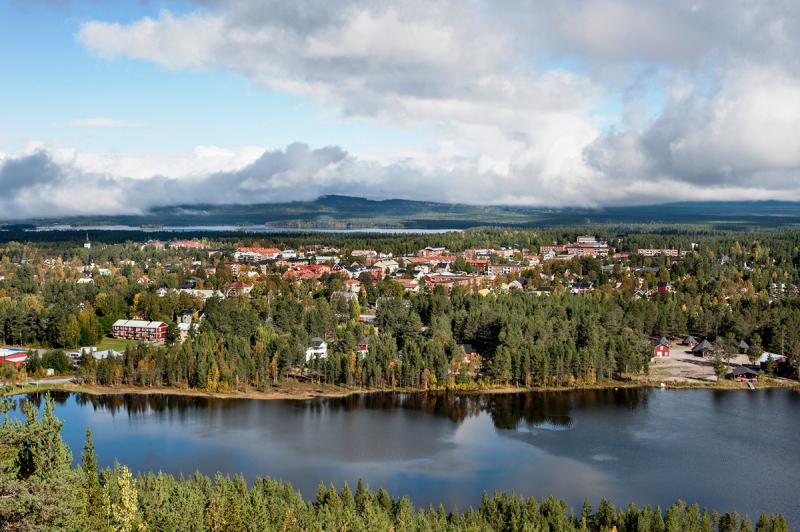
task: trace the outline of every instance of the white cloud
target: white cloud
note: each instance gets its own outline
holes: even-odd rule
[[[77,37],[90,51],[106,59],[126,58],[151,62],[170,69],[226,69],[247,77],[260,86],[313,98],[323,109],[335,109],[345,121],[350,116],[439,132],[437,147],[393,153],[390,146],[373,153],[381,162],[351,154],[318,169],[313,154],[285,153],[284,163],[291,166],[264,181],[259,174],[235,182],[256,197],[307,197],[323,190],[456,201],[589,205],[664,200],[666,189],[671,199],[793,197],[800,171],[800,3],[762,0],[675,1],[647,0],[511,0],[502,3],[412,0],[408,2],[300,0],[296,2],[241,0],[234,2],[203,0],[195,12],[179,15],[163,10],[158,16],[123,24],[113,21],[90,21],[82,25]],[[73,164],[87,172],[148,180],[153,175],[194,177],[258,165],[260,148],[233,151],[200,148],[195,154],[169,160],[76,154]],[[609,117],[598,119],[596,112],[608,99],[621,99],[624,109],[617,131],[602,130]],[[666,98],[663,109],[654,101]]]
[[[75,119],[71,121],[71,125],[83,127],[115,128],[125,128],[142,127],[140,123],[122,120],[117,120],[106,117],[91,117],[93,118]]]

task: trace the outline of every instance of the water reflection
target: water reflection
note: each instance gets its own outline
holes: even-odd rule
[[[92,427],[101,464],[111,466],[116,459],[137,471],[160,470],[172,473],[244,473],[249,480],[264,474],[290,481],[310,496],[320,480],[353,483],[361,477],[374,486],[384,486],[396,495],[409,494],[417,504],[439,503],[464,508],[479,501],[483,490],[511,490],[538,497],[557,495],[578,508],[584,498],[610,497],[617,501],[667,505],[680,498],[723,510],[785,512],[799,522],[793,494],[800,490],[797,424],[800,420],[800,394],[785,390],[738,392],[619,389],[521,394],[466,395],[446,394],[371,394],[332,399],[269,401],[223,399],[161,395],[113,395],[55,394],[58,416],[65,420],[64,437],[78,458],[86,424]],[[729,468],[730,463],[753,464],[748,468]],[[41,395],[30,395],[30,400],[40,404]]]

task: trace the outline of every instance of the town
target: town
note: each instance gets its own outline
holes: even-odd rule
[[[56,245],[59,253],[48,253],[49,245],[7,243],[0,269],[0,331],[6,345],[0,353],[5,381],[23,383],[30,377],[75,373],[78,382],[107,385],[122,384],[185,386],[210,390],[260,389],[290,380],[368,387],[571,386],[623,381],[668,384],[715,384],[720,378],[753,386],[760,378],[789,383],[797,373],[797,341],[784,326],[775,331],[769,323],[736,326],[738,305],[747,300],[758,301],[772,309],[783,309],[798,291],[787,272],[754,243],[749,251],[738,245],[722,250],[714,239],[680,239],[662,247],[638,245],[654,239],[632,234],[605,237],[577,233],[573,236],[517,233],[528,245],[466,246],[468,236],[501,241],[497,233],[467,232],[439,238],[448,245],[426,245],[406,251],[415,239],[402,236],[380,239],[379,245],[361,247],[361,240],[326,243],[320,239],[293,237],[288,248],[277,239],[175,239],[103,244],[86,237],[79,246]],[[218,355],[192,353],[202,359],[180,369],[170,367],[186,341],[193,352],[206,342],[217,346]],[[715,275],[732,277],[722,291],[716,283]],[[718,292],[704,294],[698,282],[706,282]],[[547,317],[566,311],[562,325]],[[559,337],[566,341],[552,352]]]

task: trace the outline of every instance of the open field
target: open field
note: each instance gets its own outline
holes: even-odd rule
[[[682,384],[713,385],[723,387],[745,387],[745,385],[725,379],[720,381],[714,372],[713,359],[694,356],[689,351],[688,347],[676,344],[670,344],[670,358],[652,359],[650,365],[650,380],[657,384],[661,382],[668,384]],[[735,366],[750,364],[746,355],[735,355],[727,366],[727,371],[732,370]],[[781,378],[773,378],[774,384],[779,385],[795,385],[794,381]]]
[[[128,346],[134,346],[138,343],[134,340],[131,340],[122,338],[118,338],[104,337],[97,345],[97,350],[101,351],[105,350],[110,349],[121,352],[124,352]]]

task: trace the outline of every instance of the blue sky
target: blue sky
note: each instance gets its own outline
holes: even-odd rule
[[[516,0],[499,5],[487,0],[328,1],[322,0],[186,0],[182,1],[0,0],[0,66],[5,74],[0,89],[0,183],[6,190],[0,209],[24,213],[135,212],[180,201],[285,201],[332,193],[476,203],[597,206],[699,199],[800,199],[800,5],[762,0],[709,4],[686,0],[566,0],[556,3]],[[74,201],[78,189],[88,206]]]
[[[127,23],[147,16],[156,17],[163,8],[180,15],[198,7],[188,3],[127,1],[101,2],[0,2],[0,64],[13,81],[0,87],[5,125],[14,127],[0,128],[0,150],[11,151],[34,139],[84,150],[152,154],[188,151],[199,145],[279,147],[300,140],[316,146],[341,145],[359,151],[388,146],[403,148],[429,143],[426,131],[380,125],[357,119],[344,120],[335,112],[326,112],[307,98],[254,86],[252,81],[223,69],[178,71],[136,60],[106,60],[92,54],[77,41],[76,35],[82,23],[96,19]],[[108,117],[137,124],[128,128],[90,128],[73,125],[73,121],[91,117]]]

